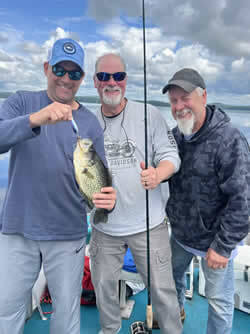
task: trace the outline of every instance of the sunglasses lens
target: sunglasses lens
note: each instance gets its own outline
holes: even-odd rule
[[[80,71],[69,71],[68,74],[69,74],[69,78],[72,80],[80,80],[82,76],[82,72]]]
[[[52,71],[56,76],[61,77],[65,75],[66,71],[62,67],[54,65],[53,67],[52,65]]]
[[[112,75],[115,81],[123,81],[125,79],[126,75],[126,73],[124,72],[117,72]]]
[[[99,81],[109,81],[111,77],[112,76],[115,81],[121,81],[125,79],[126,75],[126,73],[124,72],[117,72],[112,74],[105,72],[100,72],[96,73],[96,75]]]
[[[105,72],[100,72],[96,73],[96,75],[99,81],[109,81],[111,76],[109,73]]]
[[[67,72],[68,74],[70,79],[73,80],[80,80],[83,75],[83,72],[78,70],[72,71],[67,71],[62,67],[55,65],[53,66],[52,67],[52,72],[58,77],[63,77]]]

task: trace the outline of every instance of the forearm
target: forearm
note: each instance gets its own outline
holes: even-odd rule
[[[4,153],[8,151],[15,145],[21,142],[29,139],[36,136],[36,135],[32,130],[30,127],[29,122],[29,116],[27,115],[23,115],[25,116],[20,116],[14,119],[1,120],[0,123],[0,153]]]
[[[162,161],[161,161],[156,168],[157,173],[158,183],[160,183],[168,179],[174,174],[176,169],[175,165],[171,162],[166,160]]]

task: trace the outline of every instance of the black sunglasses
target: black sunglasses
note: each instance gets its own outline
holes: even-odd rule
[[[76,80],[74,81],[80,80],[83,75],[83,72],[80,70],[73,70],[69,71],[64,69],[62,66],[58,65],[53,65],[52,68],[52,72],[58,77],[63,77],[67,72],[68,74],[68,75],[71,80]]]
[[[124,80],[126,76],[126,72],[118,72],[111,74],[112,73],[103,72],[99,72],[97,73],[96,74],[96,75],[99,81],[109,81],[113,76],[114,81],[122,81]]]

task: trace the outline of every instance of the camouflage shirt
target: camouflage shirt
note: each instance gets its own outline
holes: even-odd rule
[[[249,146],[245,138],[238,129],[234,128],[225,112],[213,106],[206,106],[206,119],[202,127],[190,140],[186,140],[177,127],[173,131],[179,150],[182,163],[179,172],[174,175],[169,182],[170,188],[170,197],[168,201],[166,210],[170,221],[173,235],[181,243],[190,247],[205,251],[210,247],[222,256],[230,257],[231,252],[246,235],[248,231],[248,188],[250,168],[249,161]]]

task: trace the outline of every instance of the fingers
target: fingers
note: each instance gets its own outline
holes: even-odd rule
[[[52,124],[55,123],[62,121],[68,121],[72,120],[72,107],[66,104],[62,104],[57,102],[55,102],[48,106],[49,107],[47,111],[48,115],[48,123]]]
[[[226,265],[220,265],[216,264],[208,263],[208,267],[209,267],[216,270],[217,269],[225,269],[226,267]]]
[[[144,189],[153,189],[159,185],[158,180],[156,168],[149,166],[148,169],[145,169],[141,171],[141,183]],[[141,167],[145,165],[144,162],[141,162]]]
[[[72,109],[70,105],[64,104],[58,102],[54,102],[49,105],[41,110],[30,115],[30,125],[32,128],[46,124],[53,124],[62,121],[67,121],[72,120]]]
[[[146,167],[145,162],[140,162],[140,166],[142,170],[145,170]]]
[[[220,255],[213,250],[214,249],[209,248],[205,258],[207,262],[208,267],[209,267],[216,270],[217,269],[222,269],[226,268],[228,262],[228,258],[224,258],[226,257]]]
[[[100,193],[95,193],[93,196],[93,202],[96,208],[103,208],[108,210],[112,210],[114,208],[116,200],[116,192],[114,188],[112,187],[105,187],[103,188],[102,188]]]

